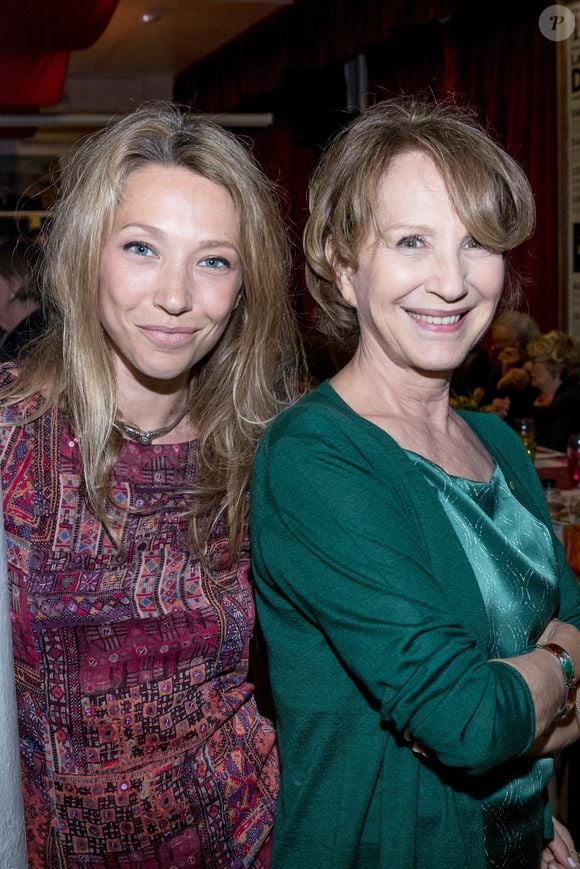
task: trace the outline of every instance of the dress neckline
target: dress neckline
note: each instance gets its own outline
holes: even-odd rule
[[[492,485],[500,473],[498,464],[494,462],[494,466],[489,479],[483,481],[479,480],[475,480],[471,478],[452,474],[447,471],[437,463],[412,450],[404,449],[404,451],[410,458],[416,458],[434,468],[446,477],[450,479],[463,482],[478,487],[483,487]]]

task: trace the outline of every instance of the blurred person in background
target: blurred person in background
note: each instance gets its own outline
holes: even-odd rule
[[[36,278],[36,265],[39,253],[39,249],[36,244],[21,237],[17,242],[11,240],[0,243],[0,343],[0,362],[17,358],[22,349],[43,332],[46,326],[46,322]]]
[[[493,361],[499,361],[504,365],[521,360],[526,357],[526,349],[529,342],[540,334],[540,330],[535,320],[527,313],[516,311],[507,310],[499,313],[493,321],[491,333],[491,347],[490,354]],[[507,349],[512,350],[512,354],[505,354]]]
[[[539,445],[565,453],[569,435],[580,432],[580,361],[577,344],[570,336],[561,331],[554,330],[530,340],[527,346],[528,361],[523,365],[531,386],[540,391],[534,401],[532,415],[536,424],[536,440]]]
[[[531,385],[524,367],[527,360],[527,346],[532,339],[540,334],[540,330],[534,319],[527,313],[511,310],[501,311],[492,324],[491,336],[490,359],[492,366],[482,391],[479,395],[481,403],[490,407],[512,426],[519,418],[531,416],[533,403],[537,395],[537,389]]]

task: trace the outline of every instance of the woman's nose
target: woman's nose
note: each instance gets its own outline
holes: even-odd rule
[[[158,307],[175,316],[191,310],[193,295],[193,277],[187,263],[176,263],[170,268],[164,269],[160,272],[158,285],[155,292],[154,302]]]
[[[465,296],[467,291],[466,286],[466,277],[464,264],[462,260],[461,254],[448,252],[437,257],[430,289],[434,293],[449,302],[458,300]]]

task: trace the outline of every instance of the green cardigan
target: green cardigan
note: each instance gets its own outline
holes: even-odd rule
[[[252,488],[251,528],[258,613],[267,648],[281,756],[281,788],[274,836],[273,869],[477,869],[485,867],[482,813],[476,794],[484,773],[527,752],[534,735],[534,706],[526,683],[512,667],[487,660],[488,623],[480,591],[462,547],[433,490],[396,442],[378,427],[359,416],[325,383],[275,420],[259,447]],[[550,524],[542,488],[528,457],[514,433],[493,414],[464,413],[464,417],[499,464],[515,496],[537,517]],[[560,617],[580,626],[580,590],[555,540],[560,578]],[[432,749],[433,759],[417,758],[401,735],[407,730]]]

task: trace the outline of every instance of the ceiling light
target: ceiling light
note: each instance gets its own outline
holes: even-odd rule
[[[141,16],[141,22],[145,24],[149,24],[153,23],[157,21],[161,18],[161,9],[154,7],[144,10]]]

